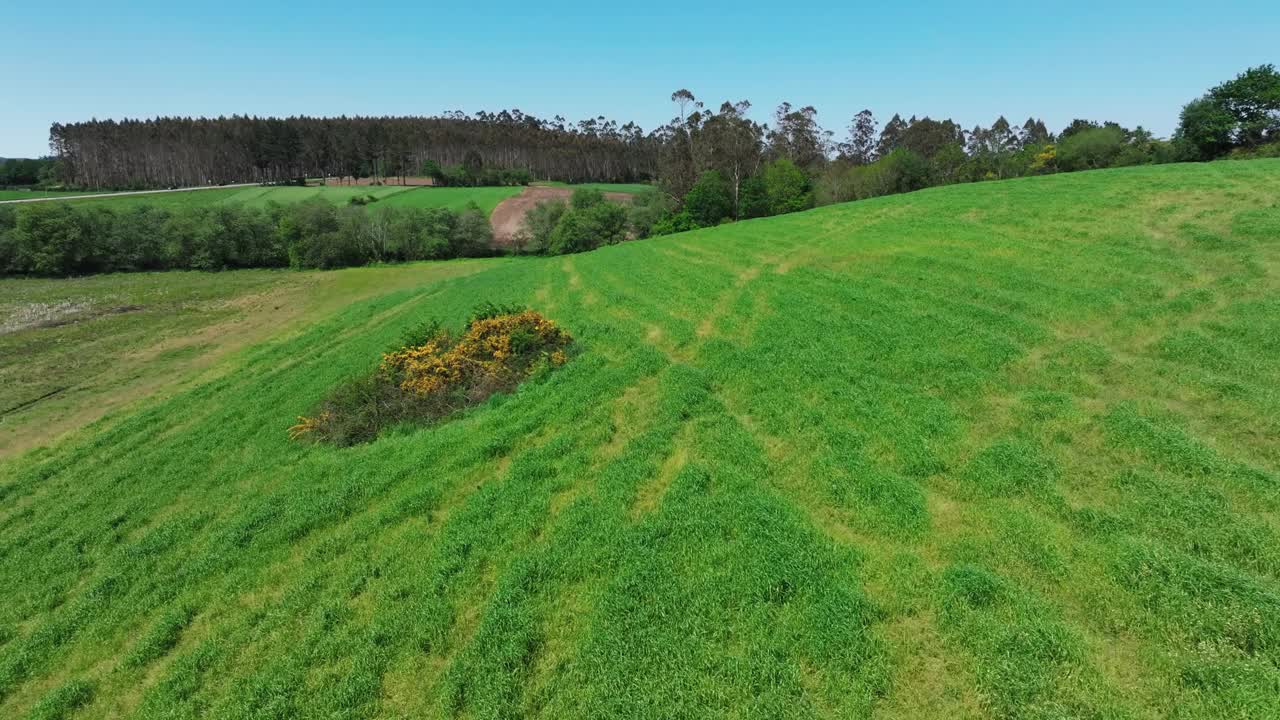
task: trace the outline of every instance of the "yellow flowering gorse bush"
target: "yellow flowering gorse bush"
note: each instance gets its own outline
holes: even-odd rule
[[[566,360],[564,351],[571,339],[553,322],[531,309],[518,313],[475,319],[461,338],[454,342],[443,332],[424,344],[416,347],[408,347],[384,355],[380,372],[397,380],[401,390],[423,396],[456,388],[470,378],[484,378],[501,381],[509,380],[527,371],[537,360],[546,359],[551,365],[560,365]]]
[[[572,338],[552,321],[533,310],[497,311],[491,308],[474,317],[459,338],[443,330],[433,330],[404,347],[385,353],[377,371],[371,376],[356,379],[339,388],[317,415],[302,418],[289,430],[292,438],[312,437],[347,444],[372,439],[380,427],[407,419],[434,419],[500,391],[511,389],[540,367],[557,367],[565,363]]]

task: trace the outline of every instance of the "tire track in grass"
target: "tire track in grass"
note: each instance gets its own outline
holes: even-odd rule
[[[1070,642],[1060,648],[1075,647],[1062,656],[1065,667],[1080,666],[1086,669],[1074,694],[1086,698],[1092,696],[1097,704],[1108,704],[1106,686],[1131,687],[1133,678],[1166,671],[1136,653],[1130,652],[1117,655],[1106,652],[1107,648],[1124,641],[1124,637],[1114,637],[1105,626],[1115,611],[1099,613],[1088,606],[1098,599],[1051,591],[1049,595],[1057,608],[1031,611],[1025,622],[1048,622],[1044,627],[1052,628],[1068,620],[1081,630],[1062,635]],[[978,436],[990,436],[997,433],[1000,426],[1013,427],[1020,421],[1015,412],[1020,410],[1019,385],[1024,390],[1043,382],[1041,378],[1054,372],[1055,353],[1043,351],[1031,354],[1028,364],[1021,364],[1010,371],[1015,383],[1008,401],[999,406],[1001,411]],[[1009,697],[1022,698],[1006,708],[1005,714],[1023,712],[1045,699],[1042,692],[1034,690],[1036,678],[1051,677],[1060,671],[1042,663],[1040,672],[1020,679],[1016,676],[987,678],[983,682],[993,688],[993,703],[1010,703]],[[1075,568],[1073,574],[1078,577],[1105,577],[1105,564],[1091,558],[1087,566]],[[987,652],[981,642],[970,637],[972,633],[958,630],[954,633],[977,654]],[[1077,369],[1087,374],[1105,372],[1107,363],[1097,366],[1086,363]],[[1147,692],[1144,705],[1155,706],[1162,704],[1162,699]],[[1094,592],[1102,591],[1102,596],[1119,592],[1118,588],[1101,588],[1095,585]],[[1051,344],[1062,345],[1062,331],[1057,331]],[[1104,337],[1114,335],[1109,326],[1096,333]],[[981,667],[992,667],[992,661],[983,661]],[[1131,368],[1127,382],[1133,381]],[[1042,619],[1032,620],[1037,614]]]
[[[639,682],[649,689],[656,676],[616,669],[605,674],[623,672],[614,681],[582,666],[580,659],[600,639],[601,613],[612,615],[610,597],[619,578],[600,575],[602,559],[609,565],[622,560],[624,567],[651,568],[659,567],[635,541],[652,536],[656,528],[672,521],[659,506],[632,528],[631,511],[647,479],[659,473],[663,462],[680,451],[681,428],[699,421],[708,398],[695,370],[673,366],[663,374],[662,409],[651,429],[635,437],[619,457],[602,471],[596,496],[581,496],[564,511],[539,551],[511,571],[502,601],[487,612],[472,655],[457,670],[455,677],[470,679],[450,696],[463,703],[455,708],[480,717],[502,716],[524,710],[526,715],[558,716],[564,714],[600,717],[617,716],[619,708],[626,707],[626,717],[644,717],[644,705],[617,705],[618,679],[627,678],[624,687]],[[576,601],[547,599],[550,585],[600,600],[589,613],[576,617],[578,630],[570,632],[571,642],[561,632],[555,648],[575,647],[565,658],[543,657],[546,624],[561,616],[554,608],[581,607]],[[513,660],[520,667],[560,673],[561,681],[588,688],[588,700],[573,701],[564,696],[540,696],[535,689],[556,683],[536,677],[511,683],[508,679]],[[701,493],[708,488],[688,466],[673,478],[672,491]],[[804,697],[807,691],[800,677],[805,661],[795,658],[783,664],[792,678],[791,697]],[[825,703],[845,704],[849,698],[821,683]],[[721,502],[739,496],[746,486],[734,491],[732,482],[720,491]],[[659,704],[682,693],[648,694]],[[667,670],[663,677],[693,679],[694,675]],[[626,648],[650,652],[635,645],[636,636],[628,632]],[[729,532],[724,517],[707,530]],[[738,596],[750,604],[763,601],[749,593]],[[791,594],[785,581],[773,591]],[[815,650],[817,666],[824,666],[826,658]],[[754,615],[749,613],[732,622],[742,622]],[[598,691],[604,687],[614,688],[603,696]],[[706,429],[691,436],[707,437]],[[653,716],[666,716],[653,707]],[[588,537],[602,542],[585,543]],[[614,657],[611,668],[622,658]]]
[[[957,701],[968,704],[961,707],[968,707],[971,714],[977,712],[977,704],[972,693],[963,689],[963,686],[947,691]],[[883,547],[885,542],[883,538],[878,538],[873,535],[867,536],[858,536],[856,542],[863,547]],[[1097,701],[1089,699],[1093,696],[1094,691],[1086,689],[1072,691],[1079,701],[1087,704]],[[924,602],[926,607],[933,602],[929,599],[928,582],[921,589],[922,595],[915,600],[916,603]],[[1002,682],[998,681],[994,682],[984,681],[984,685],[988,688],[988,691],[1003,692]],[[911,552],[910,548],[916,544],[909,539],[902,541],[898,541],[898,547],[909,553]],[[1049,677],[1053,670],[1049,668],[1045,668],[1038,677]],[[907,618],[913,617],[920,610],[915,610],[900,617]],[[908,690],[904,688],[902,697],[919,690]],[[894,626],[890,626],[885,630],[892,636],[895,631],[891,629]],[[939,563],[944,562],[943,558],[938,558],[935,562],[935,568],[937,568]],[[922,577],[927,578],[931,572],[927,571]],[[937,526],[935,525],[933,534],[937,535]],[[821,526],[825,523],[819,519],[818,525]],[[950,636],[952,635],[949,631],[946,635]],[[944,537],[941,542],[946,542]],[[930,515],[936,515],[936,513],[930,513]],[[904,654],[903,658],[908,657]]]
[[[457,712],[469,707],[471,713],[487,716],[498,712],[493,708],[514,708],[530,669],[542,634],[529,605],[553,578],[546,577],[538,549],[546,547],[561,517],[582,501],[584,483],[590,479],[593,451],[608,440],[607,430],[612,413],[607,405],[581,418],[572,436],[561,436],[562,441],[551,454],[562,469],[550,476],[560,480],[549,484],[540,477],[529,477],[529,483],[520,489],[507,487],[507,497],[522,505],[537,508],[538,521],[530,528],[521,554],[512,556],[498,575],[494,591],[479,607],[484,608],[471,638],[451,652],[436,695],[443,711]],[[561,508],[555,507],[555,498],[565,492],[573,492],[580,498]],[[625,394],[625,384],[612,386],[617,398]],[[636,377],[633,373],[644,365],[633,365],[633,369],[617,378]],[[500,662],[502,670],[489,665]]]
[[[319,337],[323,337],[323,333],[321,333],[320,336],[316,336]],[[214,400],[215,399],[211,397],[210,400]]]
[[[1148,301],[1144,293],[1175,281],[1181,268],[1147,251],[1106,255],[1123,237],[1085,253],[1088,234],[1024,245],[1037,262],[1005,264],[964,284],[972,253],[938,265],[888,258],[891,237],[826,238],[822,228],[865,212],[855,206],[664,240],[759,260],[777,247],[748,229],[767,226],[838,253],[869,246],[867,257],[761,274],[728,300],[739,266],[713,276],[700,266],[667,268],[637,242],[574,258],[578,289],[558,259],[522,265],[442,295],[441,311],[457,321],[479,295],[522,301],[544,287],[584,352],[548,378],[462,417],[454,427],[389,434],[367,453],[297,448],[267,429],[350,370],[395,337],[395,327],[373,328],[326,348],[328,324],[304,340],[257,354],[243,384],[217,381],[164,406],[178,420],[202,418],[171,436],[115,456],[111,437],[77,467],[51,461],[39,481],[69,500],[0,522],[2,558],[44,561],[41,574],[75,606],[92,593],[116,595],[104,616],[74,630],[72,649],[0,710],[25,711],[45,690],[61,686],[97,651],[127,655],[129,628],[147,628],[164,581],[194,588],[221,616],[199,615],[179,640],[144,711],[176,715],[458,715],[470,717],[903,716],[915,711],[960,717],[1218,717],[1271,710],[1275,674],[1266,616],[1274,590],[1267,550],[1276,515],[1221,482],[1226,477],[1257,493],[1262,477],[1239,468],[1247,459],[1203,429],[1215,416],[1160,412],[1160,403],[1195,397],[1181,392],[1124,411],[1105,399],[1125,373],[1131,390],[1186,383],[1187,368],[1131,361],[1103,335],[1110,364],[1053,330],[1052,315],[1074,323]],[[197,502],[225,513],[167,551],[142,552],[161,536],[139,520],[160,507]],[[980,209],[989,225],[1019,221],[1028,233],[1043,219],[1026,182]],[[896,251],[955,253],[962,245],[920,241],[939,224],[906,217]],[[61,623],[72,614],[41,608],[39,585],[5,574],[21,606]],[[633,519],[646,489],[680,453],[687,456],[657,503]],[[100,684],[84,715],[103,715],[101,699],[139,682],[128,677]],[[1108,263],[1130,266],[1114,298],[1089,290],[1114,275]],[[158,416],[129,421],[128,438],[171,425]],[[503,474],[464,488],[468,470],[495,462]],[[103,559],[120,559],[125,580],[100,585]],[[522,450],[524,420],[556,430]],[[933,210],[971,210],[976,188],[955,188],[969,198]],[[3,642],[4,650],[28,643],[33,623]],[[1261,338],[1264,325],[1250,324],[1229,337]],[[693,330],[723,303],[705,339]],[[663,354],[684,335],[689,356]],[[456,467],[410,447],[456,456]],[[1107,435],[1090,425],[1114,413]],[[1075,275],[1087,292],[1063,294]],[[1108,649],[1114,638],[1138,648]]]
[[[465,613],[460,615],[446,609],[450,606],[479,608],[484,606],[483,600],[487,594],[486,583],[464,579],[492,576],[496,569],[487,552],[478,547],[468,553],[472,559],[467,561],[467,566],[476,569],[464,571],[471,574],[457,578],[449,576],[431,581],[441,588],[457,588],[465,594],[449,604],[430,603],[422,608],[431,612],[430,617],[436,618],[430,627],[419,629],[409,637],[419,637],[428,641],[427,646],[444,650],[465,643],[470,624]],[[474,491],[460,505],[467,510],[463,514],[453,518],[447,511],[439,513],[435,525],[446,528],[445,532],[469,538],[474,537],[477,530],[486,535],[483,530],[492,514],[489,509],[494,501],[502,497],[504,491],[491,486],[487,489],[481,488],[478,495]],[[438,550],[440,559],[456,557],[448,548],[458,548],[458,540],[448,540],[446,534],[441,540],[445,544]],[[402,570],[394,574],[402,579],[411,580],[414,574]],[[392,630],[394,624],[383,632],[399,637],[404,631]],[[389,589],[392,593],[390,610],[398,607],[394,589]],[[502,537],[507,534],[495,531],[487,534],[495,538]],[[436,661],[435,666],[437,670],[443,667],[442,661]],[[393,613],[393,617],[403,617],[402,613]],[[510,471],[515,471],[516,465],[509,466]],[[343,544],[349,543],[354,538],[348,538]],[[434,626],[439,632],[431,630]]]
[[[597,430],[607,424],[608,404],[580,416],[579,430],[553,438],[548,446],[531,450],[556,466],[557,470],[539,470],[531,474],[514,464],[495,499],[500,504],[480,516],[472,516],[461,528],[477,524],[501,523],[513,512],[525,519],[505,530],[480,530],[481,534],[509,538],[497,547],[502,549],[493,559],[495,570],[493,592],[480,593],[469,602],[459,599],[454,606],[469,606],[475,609],[474,624],[469,623],[466,634],[458,635],[436,654],[436,666],[440,670],[439,683],[420,699],[428,707],[445,708],[466,705],[471,697],[483,697],[483,692],[471,687],[470,676],[457,668],[470,662],[485,662],[490,653],[501,652],[519,638],[506,636],[512,629],[507,620],[493,620],[507,617],[511,578],[513,574],[525,573],[526,565],[514,547],[508,548],[506,542],[518,543],[521,537],[537,546],[542,543],[549,524],[553,524],[562,508],[557,506],[557,498],[578,487],[588,465],[589,449],[609,441],[608,434]],[[644,365],[642,361],[628,370],[609,370],[605,384],[595,383],[595,390],[622,395]],[[502,641],[490,635],[493,622],[505,627]],[[530,631],[521,630],[520,637],[528,639]]]

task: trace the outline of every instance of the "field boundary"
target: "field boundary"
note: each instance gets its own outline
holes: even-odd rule
[[[205,186],[189,187],[155,190],[129,191],[113,192],[90,194],[82,194],[24,199],[0,200],[0,204],[13,204],[103,198],[126,196],[147,195],[166,193],[183,192],[232,188],[240,188],[258,186],[262,183],[240,183],[236,184]]]

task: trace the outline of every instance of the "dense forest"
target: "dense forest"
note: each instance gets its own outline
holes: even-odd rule
[[[657,139],[630,122],[624,125],[600,117],[572,124],[559,117],[548,121],[515,110],[496,113],[449,113],[441,117],[264,118],[241,116],[213,118],[159,118],[143,120],[99,120],[51,126],[50,146],[61,165],[63,181],[74,187],[134,189],[223,184],[241,182],[283,182],[304,177],[388,177],[430,174],[430,168],[469,165],[474,173],[482,168],[527,171],[538,178],[574,182],[650,180],[656,172]]]
[[[1280,76],[1271,64],[1250,69],[1186,105],[1173,139],[1159,140],[1140,126],[1130,129],[1113,122],[1076,119],[1055,135],[1036,117],[1017,124],[999,116],[990,126],[967,129],[949,119],[894,115],[881,126],[869,109],[856,114],[838,133],[821,127],[815,107],[779,105],[770,124],[753,121],[747,100],[708,108],[684,88],[671,96],[679,112],[670,122],[647,133],[638,126],[598,117],[571,124],[559,116],[549,121],[516,110],[423,117],[258,118],[249,116],[104,120],[52,125],[50,136],[53,159],[16,166],[10,160],[11,184],[60,182],[70,187],[134,189],[250,182],[285,182],[304,177],[373,177],[430,175],[443,184],[513,183],[531,178],[583,182],[659,180],[669,195],[681,201],[705,171],[715,171],[731,189],[733,218],[765,213],[764,167],[783,158],[804,172],[815,202],[833,202],[933,185],[1174,160],[1206,160],[1232,154],[1263,153],[1280,138]]]

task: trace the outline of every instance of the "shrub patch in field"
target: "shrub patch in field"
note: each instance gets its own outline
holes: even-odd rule
[[[384,354],[376,372],[347,381],[310,417],[303,416],[289,431],[293,439],[312,438],[346,446],[372,440],[382,428],[405,421],[429,422],[484,400],[496,393],[510,390],[535,373],[565,364],[571,336],[535,310],[487,305],[472,315],[463,334],[456,336],[433,321],[408,332],[400,347]]]

